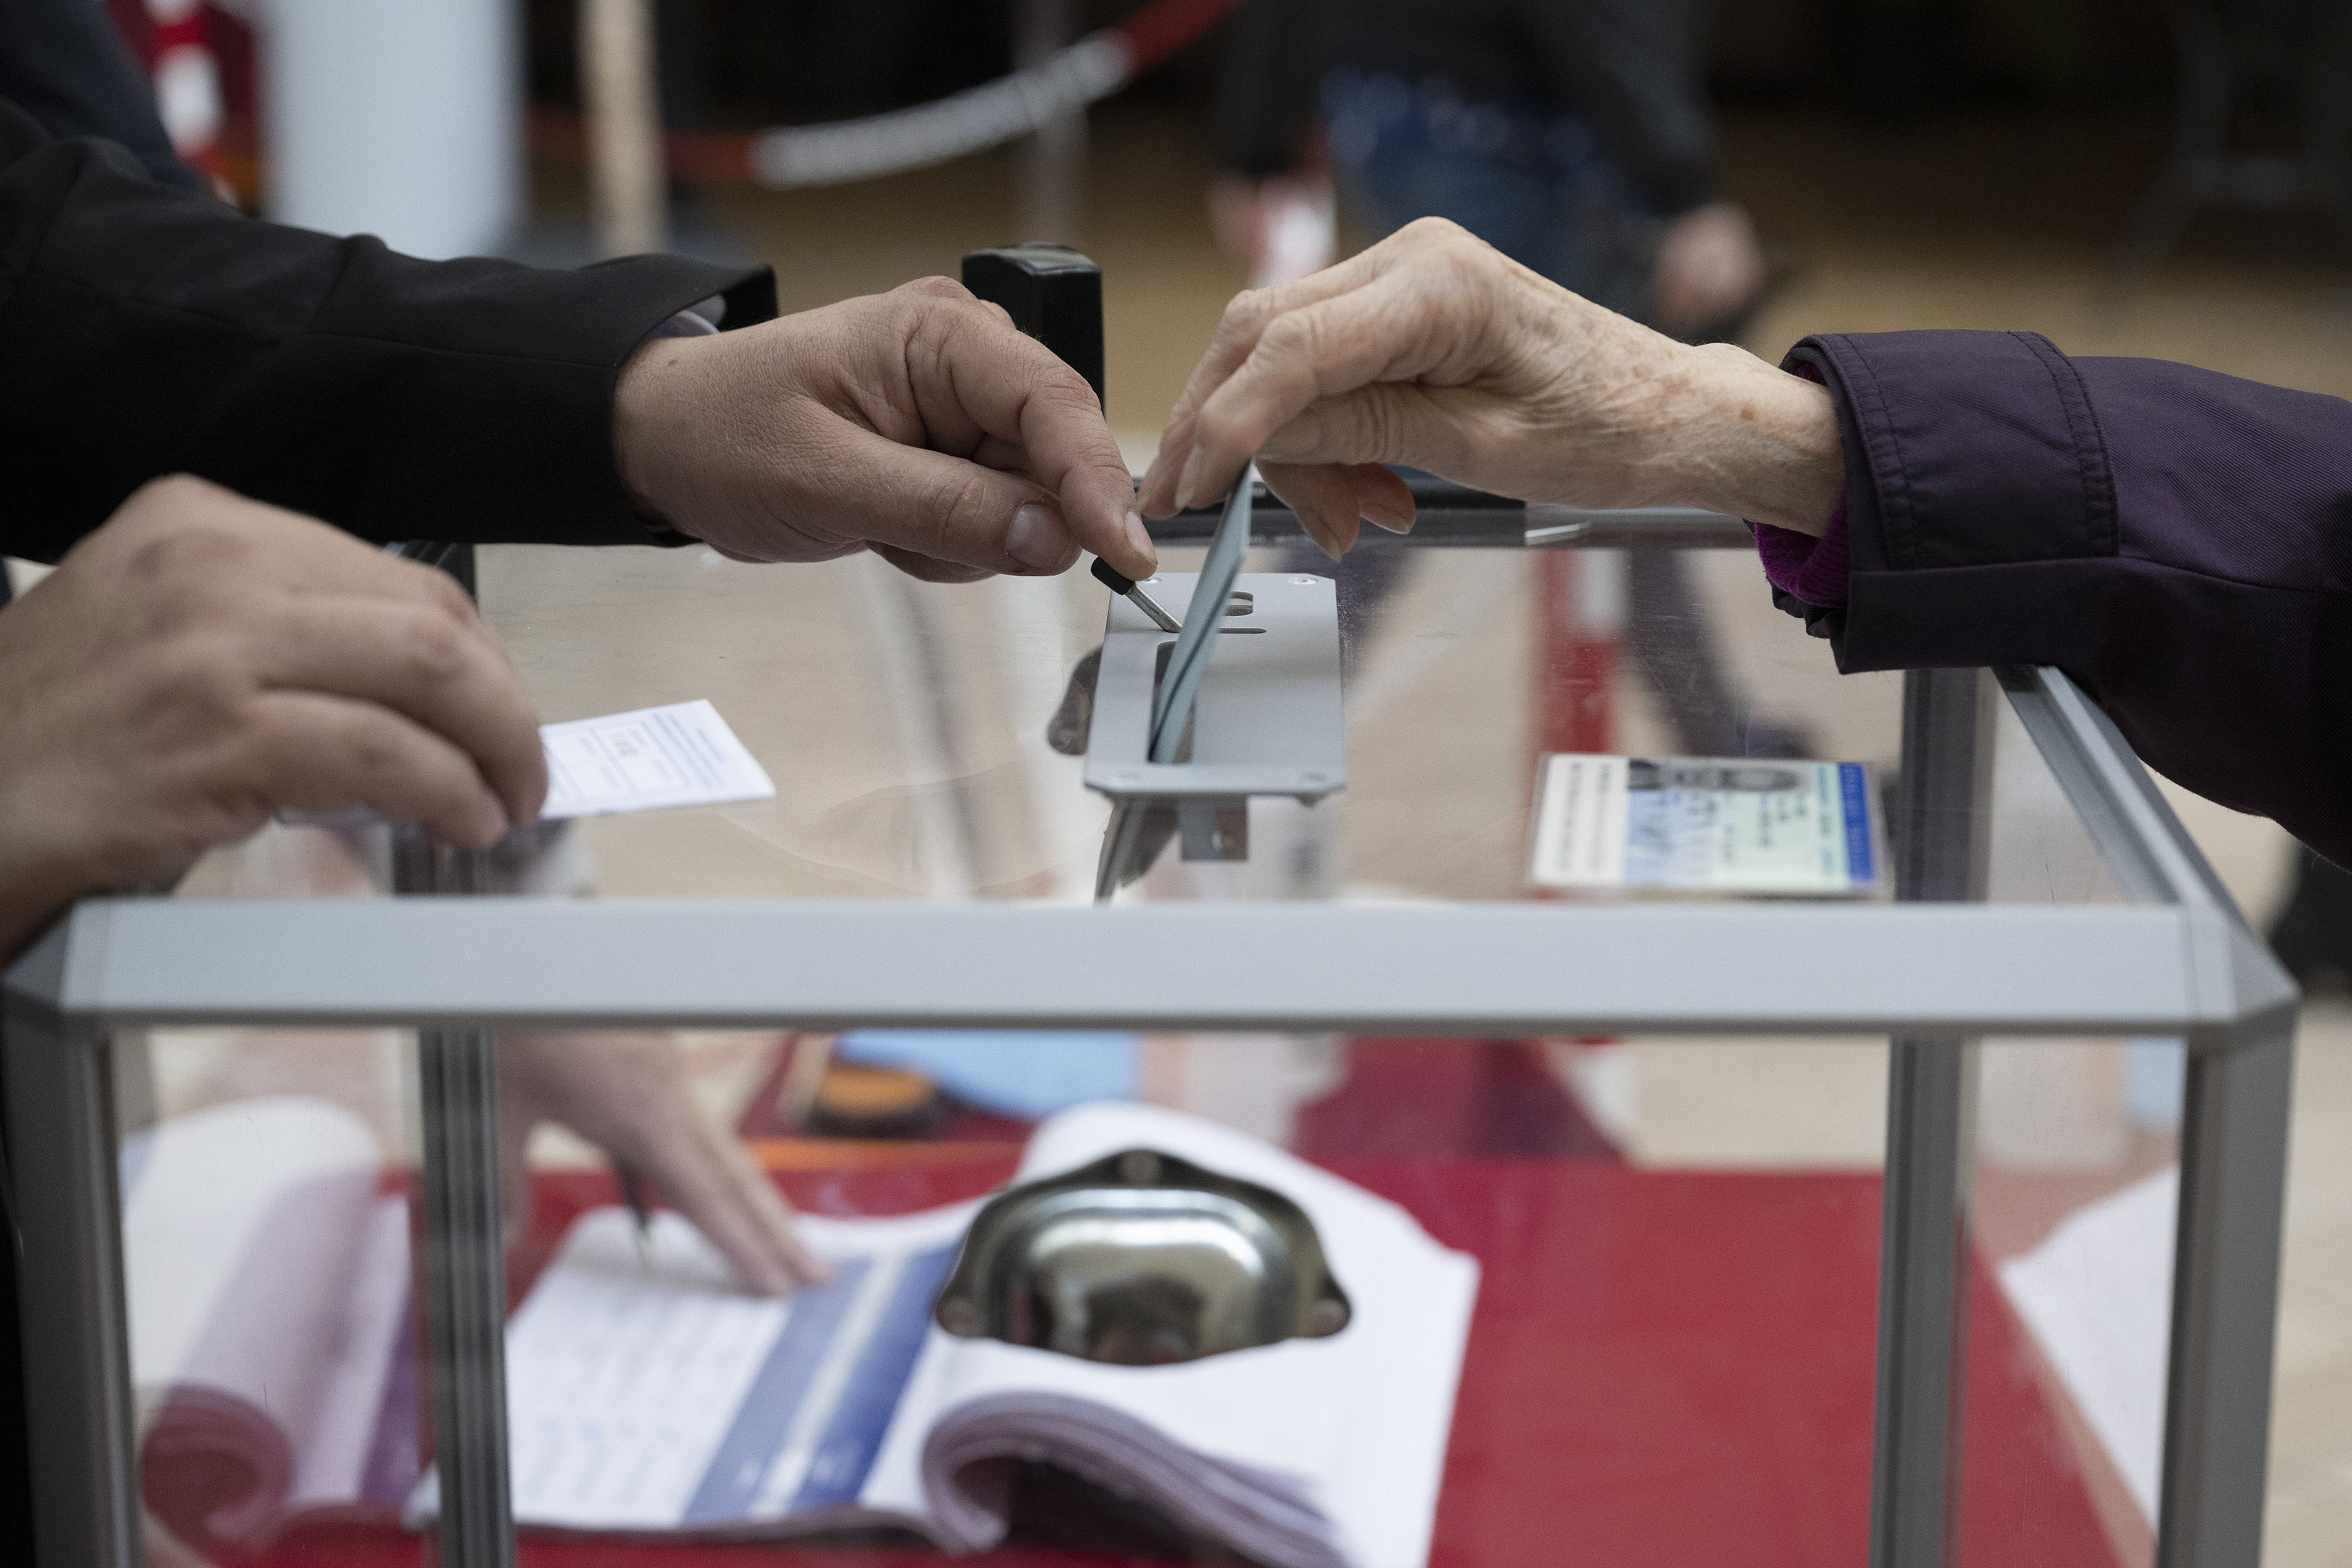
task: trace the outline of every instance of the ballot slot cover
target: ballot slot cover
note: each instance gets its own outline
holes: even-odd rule
[[[1094,1361],[1138,1366],[1181,1363],[1291,1339],[1328,1337],[1347,1327],[1352,1309],[1328,1263],[1314,1223],[1296,1202],[1265,1186],[1223,1174],[1158,1150],[1133,1147],[1065,1174],[1016,1186],[991,1200],[976,1215],[934,1306],[934,1320],[951,1335],[991,1338]]]
[[[1097,895],[1133,879],[1171,834],[1181,830],[1190,860],[1246,858],[1246,803],[1252,796],[1287,796],[1310,804],[1345,787],[1344,728],[1336,584],[1312,574],[1243,574],[1237,571],[1249,541],[1251,476],[1245,474],[1225,510],[1201,574],[1160,574],[1140,585],[1160,605],[1184,605],[1181,631],[1171,636],[1124,596],[1110,600],[1087,744],[1085,783],[1115,803]]]

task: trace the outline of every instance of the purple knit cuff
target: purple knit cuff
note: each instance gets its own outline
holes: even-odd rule
[[[1847,522],[1847,497],[1842,491],[1821,538],[1768,524],[1750,522],[1764,573],[1772,585],[1807,605],[1822,609],[1841,607],[1847,602],[1850,558]]]

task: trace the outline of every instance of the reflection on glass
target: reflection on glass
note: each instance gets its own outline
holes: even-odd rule
[[[117,1039],[124,1251],[140,1462],[151,1564],[219,1562],[330,1539],[357,1524],[384,1534],[398,1562],[419,1550],[397,1523],[421,1473],[424,1417],[412,1280],[401,1079],[404,1049],[397,1033],[162,1030]]]
[[[665,1211],[640,1242],[604,1161],[575,1140],[543,1131],[531,1142],[531,1227],[512,1252],[510,1288],[526,1304],[509,1340],[518,1479],[524,1516],[661,1531],[730,1520],[770,1535],[891,1506],[939,1538],[1114,1551],[1246,1548],[1261,1563],[1323,1562],[1342,1528],[1349,1562],[1411,1563],[1427,1529],[1436,1555],[1501,1563],[1552,1562],[1563,1529],[1640,1556],[1724,1554],[1762,1541],[1785,1556],[1832,1553],[1863,1539],[1867,1521],[1884,1048],[1877,1042],[1471,1040],[1190,1034],[866,1031],[681,1036],[694,1094],[796,1206],[802,1238],[835,1263],[834,1283],[780,1300],[750,1291],[719,1253]],[[1036,1169],[1154,1142],[1308,1203],[1329,1241],[1335,1211],[1393,1230],[1372,1262],[1333,1241],[1332,1265],[1358,1318],[1333,1336],[1229,1353],[1196,1405],[1152,1394],[1162,1368],[1105,1367],[940,1333],[905,1338],[943,1278],[966,1202]],[[669,1409],[703,1436],[688,1468],[583,1490],[586,1415]],[[1160,1455],[1160,1480],[1123,1505],[1088,1474],[1087,1444],[1114,1456]],[[1248,1465],[1229,1507],[1188,1515],[1184,1478],[1217,1453]],[[626,1304],[634,1374],[594,1364],[582,1325]],[[962,1512],[959,1464],[1002,1453],[1013,1431],[1033,1458],[998,1470],[996,1492]],[[1438,1300],[1453,1258],[1475,1261],[1460,1351],[1446,1350]],[[1366,1415],[1437,1351],[1442,1394],[1377,1420]],[[1316,1353],[1357,1354],[1402,1312],[1409,1339],[1328,1384]],[[1434,1514],[1389,1516],[1364,1545],[1373,1499],[1434,1498]],[[1287,1536],[1261,1533],[1285,1494],[1324,1523]],[[655,1370],[687,1344],[698,1345],[692,1386]],[[1120,1122],[1113,1146],[1068,1142],[1107,1113]]]
[[[1976,1267],[1969,1301],[1958,1544],[1969,1564],[2114,1564],[2135,1568],[2152,1563],[2164,1414],[2184,1055],[2179,1040],[1986,1041],[1979,1048],[1977,1163],[1970,1208]]]

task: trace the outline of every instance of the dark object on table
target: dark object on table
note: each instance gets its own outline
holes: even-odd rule
[[[1005,308],[1017,330],[1043,342],[1087,380],[1100,402],[1106,396],[1100,268],[1081,253],[1054,244],[1034,243],[972,252],[962,258],[961,280],[977,298]]]

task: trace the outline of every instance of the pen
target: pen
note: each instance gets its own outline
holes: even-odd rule
[[[624,1199],[635,1220],[638,1252],[641,1263],[649,1266],[651,1261],[651,1218],[645,1198],[642,1180],[633,1165],[617,1160],[614,1163],[614,1173]]]
[[[1181,623],[1142,589],[1135,580],[1129,579],[1098,557],[1091,568],[1092,574],[1114,592],[1128,598],[1164,632],[1178,633],[1182,629]]]

